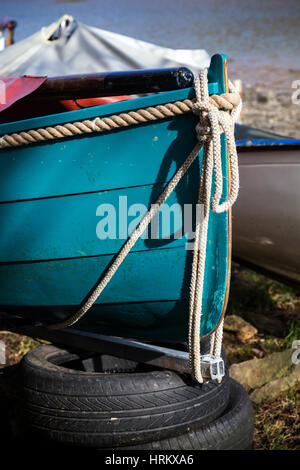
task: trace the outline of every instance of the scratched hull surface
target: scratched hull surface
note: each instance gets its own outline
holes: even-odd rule
[[[300,172],[300,140],[286,138],[262,131],[258,135],[256,129],[251,129],[252,135],[248,139],[238,142],[238,147],[241,189],[238,200],[233,209],[233,256],[252,265],[256,266],[295,283],[300,284],[300,261],[299,244],[300,222],[300,194],[299,190]],[[246,128],[237,130],[237,137],[245,138]]]
[[[1,232],[0,237],[0,310],[17,313],[48,323],[63,319],[75,311],[124,242],[118,235],[121,227],[118,215],[124,218],[125,210],[120,204],[120,198],[127,198],[127,206],[138,203],[148,207],[156,200],[166,183],[189,154],[196,142],[194,130],[197,120],[192,114],[104,134],[92,135],[2,151],[0,165],[1,182],[0,197]],[[181,238],[173,238],[173,232],[182,229],[183,221],[179,216],[174,226],[167,227],[159,239],[140,239],[95,304],[80,324],[80,328],[97,332],[151,340],[178,341],[187,338],[189,288],[192,254],[185,246],[192,235],[186,232]],[[222,315],[227,279],[228,249],[228,214],[211,214],[208,237],[201,335],[209,334],[217,325]],[[191,97],[193,93],[191,88],[114,104],[19,122],[0,126],[1,135],[9,132],[113,114]],[[191,204],[197,202],[201,160],[202,153],[168,200],[168,204]],[[113,239],[98,239],[96,230],[99,219],[97,208],[102,204],[110,204],[116,208],[117,236]],[[223,171],[227,172],[225,146],[223,140]],[[126,222],[127,227],[135,217],[129,214]],[[225,183],[223,197],[227,197],[227,188]]]

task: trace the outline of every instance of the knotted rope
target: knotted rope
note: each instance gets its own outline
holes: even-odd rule
[[[174,175],[156,201],[138,224],[95,286],[88,298],[74,314],[64,321],[50,325],[45,325],[50,329],[64,328],[74,324],[91,308],[128,254],[158,211],[160,207],[166,200],[193,163],[203,146],[203,157],[198,202],[204,206],[204,217],[202,221],[197,221],[195,232],[195,246],[192,267],[190,291],[189,347],[191,374],[198,382],[204,382],[201,371],[200,346],[200,334],[203,290],[207,238],[210,209],[218,213],[228,210],[236,200],[239,186],[238,163],[234,137],[234,123],[238,118],[241,107],[241,99],[230,83],[230,92],[220,96],[214,95],[209,97],[208,92],[207,71],[205,68],[195,82],[196,101],[186,100],[181,102],[171,103],[101,119],[97,118],[93,121],[84,121],[13,134],[3,136],[1,140],[1,148],[13,147],[37,142],[93,132],[99,132],[182,114],[192,111],[199,115],[199,122],[196,127],[198,142],[183,164]],[[231,183],[230,190],[227,200],[220,204],[220,200],[223,190],[223,180],[220,136],[224,131],[227,144]],[[218,327],[211,336],[211,353],[220,356],[223,331],[223,318]],[[215,175],[215,190],[211,200],[211,194],[213,171]],[[228,111],[219,110],[220,106]]]
[[[200,221],[196,221],[195,236],[195,245],[192,269],[190,291],[189,349],[191,374],[198,382],[203,382],[200,359],[200,333],[203,290],[205,267],[207,238],[210,209],[217,213],[227,211],[234,203],[237,198],[239,187],[238,160],[234,136],[234,123],[238,118],[241,107],[241,100],[230,114],[220,110],[210,103],[207,84],[207,71],[201,70],[199,78],[195,83],[196,101],[193,107],[193,111],[202,117],[196,127],[198,139],[204,145],[201,177],[198,202],[203,205],[203,218],[200,225]],[[230,166],[230,192],[226,201],[220,204],[223,188],[223,180],[220,135],[223,131],[225,135]],[[223,332],[223,318],[216,331],[211,338],[211,353],[220,357]],[[215,176],[215,188],[211,203],[210,202],[213,172]],[[230,86],[233,92],[232,84]]]

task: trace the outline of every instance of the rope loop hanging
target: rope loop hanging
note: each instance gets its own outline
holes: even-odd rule
[[[221,111],[210,101],[208,93],[207,70],[202,70],[195,83],[196,101],[193,105],[193,112],[199,116],[199,122],[196,127],[197,138],[203,146],[203,155],[201,177],[198,200],[198,204],[203,206],[203,219],[196,222],[194,248],[190,289],[189,345],[190,368],[192,376],[201,384],[204,380],[202,375],[201,366],[200,327],[201,323],[203,291],[209,218],[210,210],[219,213],[226,211],[233,205],[237,197],[239,188],[238,160],[234,136],[234,123],[238,119],[241,107],[241,101],[237,93],[231,88],[235,103],[229,112]],[[231,182],[229,194],[225,202],[220,202],[223,192],[223,179],[221,145],[221,136],[224,132],[226,139]],[[223,332],[223,318],[216,331],[211,337],[211,354],[220,357]],[[211,198],[213,173],[215,177],[215,184],[214,193]]]

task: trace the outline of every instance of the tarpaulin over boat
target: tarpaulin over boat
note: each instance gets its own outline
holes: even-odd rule
[[[176,67],[177,66],[186,66],[196,73],[202,68],[209,66],[209,56],[204,49],[184,50],[177,50],[164,47],[86,25],[76,21],[73,17],[65,15],[57,22],[50,24],[26,39],[11,46],[0,53],[0,75],[15,76],[27,74],[52,76],[109,71]]]

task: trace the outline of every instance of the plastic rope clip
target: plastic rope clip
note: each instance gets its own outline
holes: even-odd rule
[[[203,377],[211,379],[220,381],[225,374],[225,368],[223,359],[220,357],[215,356],[210,354],[208,354],[200,356],[202,373]]]

